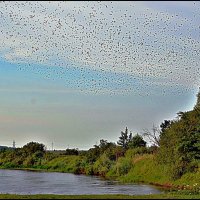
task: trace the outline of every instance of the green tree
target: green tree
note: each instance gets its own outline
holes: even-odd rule
[[[200,111],[200,88],[199,86],[199,91],[197,95],[196,94],[197,98],[197,101],[195,106],[194,109]]]
[[[38,151],[45,152],[45,146],[46,145],[35,142],[32,142],[28,143],[22,147],[22,150],[29,154],[32,154]]]
[[[99,146],[101,154],[102,154],[106,151],[108,150],[111,151],[111,149],[115,147],[117,145],[115,143],[109,142],[106,140],[101,139],[100,142]]]
[[[99,158],[94,164],[93,167],[93,171],[95,175],[98,175],[105,176],[108,171],[109,171],[111,167],[114,163],[114,161],[110,160],[106,153],[103,153]]]
[[[197,168],[200,157],[200,110],[196,109],[188,112],[178,112],[179,117],[178,120],[174,121],[166,131],[165,129],[165,133],[161,135],[160,140],[160,147],[158,153],[158,161],[170,166],[168,167],[172,170],[169,173],[173,179],[180,178],[184,173],[189,172],[193,172]]]
[[[126,126],[125,132],[121,131],[121,137],[120,135],[118,142],[117,140],[117,144],[121,146],[125,149],[127,149],[129,141],[132,139],[132,133],[128,134],[128,129]]]
[[[87,151],[86,156],[86,161],[89,163],[94,163],[100,156],[100,150],[99,146],[95,145],[94,144],[94,148],[91,148]]]
[[[161,130],[161,134],[165,132],[165,130],[167,130],[169,128],[173,121],[169,120],[164,120],[164,122],[162,122],[160,126]]]
[[[145,147],[146,146],[146,142],[143,140],[142,136],[138,135],[140,134],[135,134],[137,135],[133,136],[131,140],[129,141],[128,146],[130,148]]]
[[[78,155],[79,154],[78,149],[68,149],[70,148],[66,149],[65,155]]]

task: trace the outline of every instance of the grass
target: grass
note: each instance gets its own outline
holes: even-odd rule
[[[170,181],[166,173],[166,168],[167,167],[156,164],[155,160],[154,155],[146,154],[143,155],[139,155],[134,157],[133,160],[133,166],[129,172],[124,176],[119,177],[118,179],[123,182],[137,182],[135,183],[141,182],[158,184],[165,185],[169,185]]]
[[[48,169],[48,171],[66,172],[68,172],[72,173],[76,172],[77,165],[80,161],[81,160],[80,156],[77,156],[70,155],[66,156],[62,156],[55,158],[50,161],[46,163],[45,162],[43,168],[46,169]]]
[[[128,183],[142,183],[151,184],[168,188],[184,189],[184,187],[193,191],[197,191],[197,189],[200,193],[200,167],[197,172],[189,173],[191,172],[189,172],[185,174],[180,178],[176,180],[173,180],[169,178],[168,166],[159,164],[155,161],[155,155],[148,154],[144,154],[142,155],[138,155],[133,158],[133,166],[130,170],[126,175],[120,176],[117,179],[120,181]]]
[[[50,194],[38,195],[23,195],[5,194],[0,194],[0,199],[200,199],[200,195],[194,195],[196,194],[191,195],[187,194],[179,194],[175,192],[171,192],[171,193],[162,194],[142,195],[54,195]]]

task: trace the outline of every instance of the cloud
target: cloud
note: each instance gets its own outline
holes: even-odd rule
[[[5,2],[0,10],[4,18],[0,24],[1,30],[0,52],[2,57],[10,62],[19,63],[39,64],[49,66],[66,66],[71,67],[75,66],[81,69],[87,69],[110,72],[118,74],[123,73],[142,78],[156,78],[150,83],[155,86],[158,79],[163,78],[159,84],[184,85],[190,85],[195,86],[199,85],[200,67],[199,65],[200,61],[199,54],[200,44],[197,35],[199,31],[193,18],[189,18],[178,15],[177,16],[167,11],[164,12],[159,10],[159,6],[154,5],[150,7],[148,3],[144,2],[89,2],[85,3],[65,2],[13,2]],[[190,12],[194,4],[184,3],[177,6],[180,9],[189,5]],[[174,3],[167,2],[168,6]],[[111,84],[112,80],[107,79]]]

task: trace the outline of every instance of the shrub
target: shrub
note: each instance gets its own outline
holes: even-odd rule
[[[126,151],[125,156],[125,157],[130,158],[136,157],[134,156],[137,155],[146,154],[148,151],[146,147],[136,147],[138,148],[129,149]]]
[[[129,172],[133,165],[132,160],[132,159],[125,157],[120,157],[117,162],[115,166],[116,174],[120,176],[123,175],[127,174]]]
[[[94,164],[93,166],[93,170],[94,174],[98,174],[99,175],[105,176],[108,171],[109,171],[111,167],[114,162],[110,160],[106,154],[105,152]]]
[[[8,168],[9,170],[9,168],[13,168],[17,167],[14,163],[10,162],[8,162],[3,165],[4,168]]]

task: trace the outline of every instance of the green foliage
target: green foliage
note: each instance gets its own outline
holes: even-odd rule
[[[118,176],[124,175],[128,173],[132,167],[133,165],[132,160],[128,158],[124,157],[120,157],[122,158],[119,158],[117,162],[115,168],[116,166],[116,172]]]
[[[144,154],[142,155],[137,155],[133,156],[132,160],[133,164],[131,168],[128,173],[124,176],[119,177],[119,181],[120,180],[124,182],[138,182],[153,183],[166,184],[170,182],[170,181],[166,173],[168,170],[166,166],[164,165],[158,165],[155,159],[155,155],[149,154]]]
[[[125,154],[125,157],[132,158],[133,158],[137,155],[141,155],[149,153],[148,152],[148,151],[147,147],[136,147],[138,148],[133,148],[132,150],[132,148],[127,150]]]
[[[158,146],[153,145],[147,148],[148,153],[155,154],[156,154],[159,148]]]
[[[179,178],[184,174],[188,172],[194,171],[197,167],[198,160],[200,159],[200,112],[195,110],[188,112],[182,113],[180,119],[176,121],[174,121],[172,125],[166,130],[162,136],[161,134],[160,143],[160,148],[158,154],[158,159],[160,163],[165,163],[171,167],[169,174],[171,178],[175,180]]]
[[[165,133],[166,130],[170,128],[173,122],[172,120],[164,120],[164,122],[162,122],[160,126],[161,130],[160,133],[161,135]],[[178,114],[179,114],[179,113],[178,112]]]
[[[79,156],[74,155],[70,155],[64,156],[63,155],[49,161],[45,161],[47,162],[43,164],[45,167],[47,169],[51,171],[65,172],[78,173],[79,173],[81,168],[82,158]]]
[[[200,186],[200,167],[198,171],[194,173],[195,172],[189,172],[185,173],[182,177],[174,182],[175,185],[179,185],[191,187],[189,188],[194,189],[196,190],[198,185],[199,188]]]
[[[53,152],[45,152],[43,159],[44,162],[49,161],[50,161],[58,156]]]
[[[125,148],[124,150],[122,146],[117,146],[113,149],[115,156],[115,160],[118,160],[118,158],[122,157],[122,155],[123,157],[126,151]]]
[[[108,142],[106,141],[108,140],[105,140],[101,139],[99,145],[94,145],[94,148],[90,148],[85,154],[87,162],[89,163],[93,163],[98,160],[99,157],[103,154],[105,153],[103,152],[107,152],[107,156],[110,158],[108,159],[115,160],[116,158],[115,152],[116,146],[114,143]]]
[[[101,139],[100,142],[99,146],[100,150],[101,155],[102,154],[106,151],[109,151],[116,147],[115,143],[110,142],[106,142],[108,141],[106,140]]]
[[[133,166],[133,159],[136,154],[137,154],[136,152],[139,148],[137,150],[135,149],[128,149],[125,154],[125,156],[121,157],[119,157],[115,163],[111,166],[110,170],[107,174],[108,176],[115,177],[126,175],[131,169]],[[145,147],[140,147],[140,149],[144,148]]]
[[[194,108],[194,110],[200,111],[200,89],[199,87],[199,91],[197,95],[197,100],[196,104]]]
[[[24,166],[29,167],[33,166],[35,164],[35,160],[32,156],[28,156],[24,161],[23,164]]]
[[[68,149],[70,148],[66,149],[65,155],[78,155],[79,154],[78,149]]]
[[[100,154],[100,148],[97,146],[93,147],[95,148],[90,148],[87,153],[86,155],[86,159],[88,163],[93,163],[99,158]]]
[[[93,167],[93,171],[95,175],[107,176],[106,175],[106,174],[110,169],[113,164],[113,160],[112,162],[106,154],[105,152],[103,155],[101,155],[99,159],[94,163]]]
[[[143,140],[142,136],[141,136],[137,134],[129,140],[128,145],[129,149],[130,148],[145,147],[146,146],[146,142]]]
[[[93,175],[94,174],[93,167],[92,165],[86,165],[84,169],[84,173],[87,175]]]
[[[44,148],[45,146],[42,144],[35,142],[31,142],[23,146],[22,150],[27,154],[32,154],[38,151],[44,152],[45,151]]]
[[[119,137],[119,141],[116,143],[121,146],[125,149],[129,148],[128,147],[128,144],[129,142],[132,138],[132,134],[131,132],[128,136],[128,129],[126,126],[125,132],[121,131],[121,136]]]
[[[16,165],[12,162],[6,162],[3,166],[3,168],[8,169],[10,169],[11,167],[11,169],[16,167]]]

